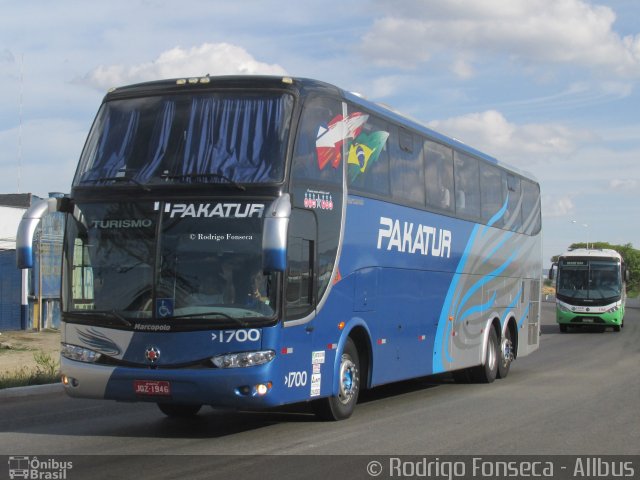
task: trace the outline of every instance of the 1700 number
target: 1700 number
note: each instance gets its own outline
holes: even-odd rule
[[[254,342],[260,340],[260,330],[256,329],[250,329],[246,330],[227,330],[216,332],[211,333],[211,341],[217,341],[221,343],[231,343],[232,341],[241,342],[245,342],[249,341]]]

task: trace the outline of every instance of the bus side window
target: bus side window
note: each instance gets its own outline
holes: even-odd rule
[[[313,251],[313,242],[309,240],[297,237],[290,237],[288,249],[289,264],[287,275],[286,293],[287,317],[289,319],[302,317],[310,311],[313,305],[313,272],[310,261]]]
[[[293,209],[289,226],[287,253],[286,290],[286,320],[302,318],[313,310],[315,303],[314,293],[315,289],[315,254],[316,227],[315,218],[312,212],[300,209]]]
[[[453,177],[453,153],[451,149],[430,141],[425,141],[425,147],[426,165],[425,170],[426,194],[427,206],[437,209],[452,212],[454,208],[453,196],[454,192]]]
[[[477,159],[462,153],[455,152],[454,159],[456,213],[465,218],[476,220],[480,219],[480,180]]]
[[[415,204],[422,207],[425,205],[424,172],[423,160],[421,144],[415,141],[414,136],[409,132],[400,127],[396,142],[390,143],[391,165],[390,171],[391,179],[391,190],[393,198],[399,200],[400,203]]]
[[[320,98],[312,98],[305,104],[296,136],[296,141],[293,158],[292,175],[293,179],[299,179],[301,184],[306,180],[322,181],[338,185],[342,184],[341,144],[335,144],[331,147],[322,147],[325,143],[320,137],[328,135],[328,131],[331,123],[340,117],[342,111],[340,103],[336,99]]]
[[[520,178],[507,172],[507,194],[508,198],[507,207],[507,211],[505,214],[505,225],[507,229],[514,231],[521,231],[522,225],[522,206],[521,183]]]
[[[94,273],[91,264],[89,247],[84,240],[76,238],[74,243],[72,265],[71,264],[72,277],[71,288],[73,307],[80,309],[92,309],[94,298]]]
[[[495,216],[502,208],[504,204],[504,187],[503,174],[497,167],[481,162],[480,165],[481,183],[482,215],[482,221],[487,224],[491,223],[491,226],[500,227],[504,226],[504,213],[499,219]]]
[[[524,233],[531,235],[537,234],[541,228],[540,193],[539,186],[534,182],[523,180],[522,184],[523,194],[522,209]]]
[[[395,135],[390,137],[390,126],[386,123],[370,115],[367,121],[364,125],[358,137],[351,142],[347,158],[348,166],[348,180],[349,186],[356,190],[387,198],[390,190],[389,167],[389,153],[387,145],[391,142],[399,142]]]

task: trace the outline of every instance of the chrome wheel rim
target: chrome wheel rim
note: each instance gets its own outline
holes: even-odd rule
[[[357,392],[358,386],[358,372],[357,367],[350,357],[345,355],[342,359],[342,362],[340,366],[340,380],[338,396],[339,401],[344,405],[345,405],[352,401]]]
[[[505,368],[514,360],[513,344],[509,338],[503,338],[501,347],[502,355],[502,363]]]
[[[490,341],[488,342],[487,351],[487,364],[491,371],[492,370],[496,367],[496,354],[494,342]]]

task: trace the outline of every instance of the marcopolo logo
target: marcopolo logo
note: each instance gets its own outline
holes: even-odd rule
[[[39,480],[64,480],[68,479],[67,472],[73,468],[73,462],[69,461],[62,461],[52,458],[42,459],[37,457],[21,456],[10,456],[8,460],[9,478],[13,480],[17,478]]]

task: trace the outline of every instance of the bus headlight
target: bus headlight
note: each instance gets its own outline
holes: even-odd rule
[[[94,363],[100,359],[102,355],[99,353],[89,349],[71,344],[61,343],[61,354],[62,356],[71,360],[79,361],[89,363]]]
[[[271,361],[275,356],[275,351],[271,350],[266,351],[244,352],[219,355],[211,358],[211,362],[218,368],[234,368],[255,366],[265,364]]]
[[[564,305],[565,304],[557,303],[557,307],[559,311],[564,312],[571,312],[571,309]]]
[[[619,310],[619,305],[615,305],[606,311],[606,313],[613,313]]]

